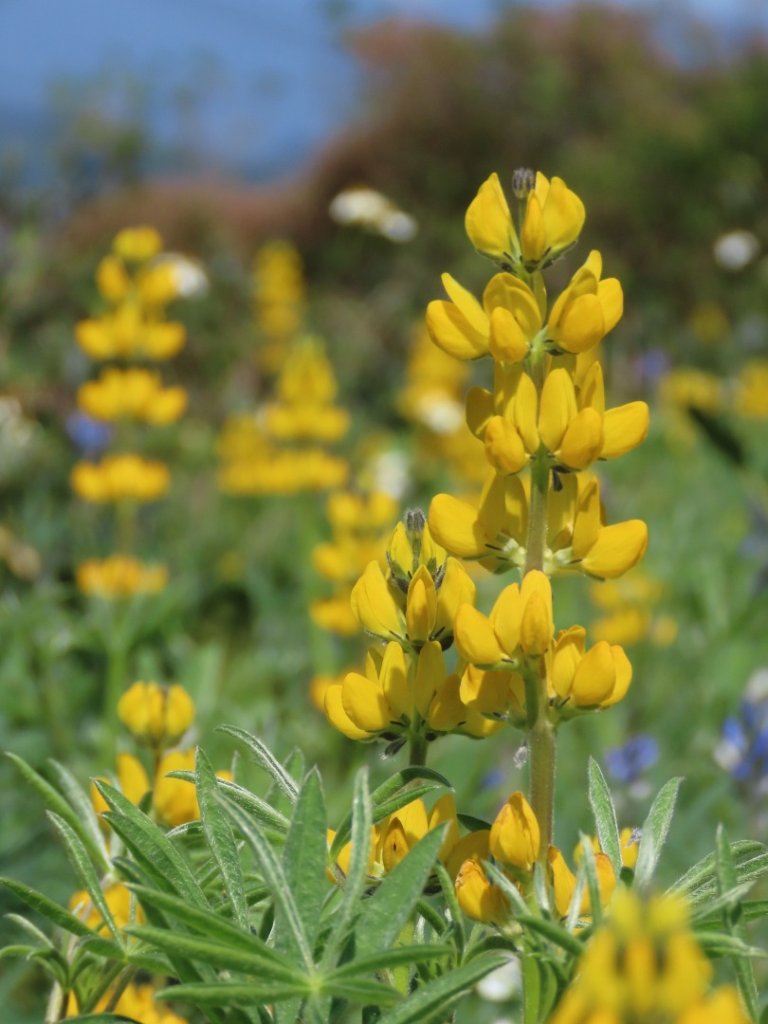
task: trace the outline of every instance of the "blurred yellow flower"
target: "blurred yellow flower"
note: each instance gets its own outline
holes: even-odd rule
[[[193,722],[195,714],[195,705],[188,693],[178,684],[164,686],[154,682],[135,682],[121,697],[118,703],[118,715],[121,721],[136,739],[153,747],[168,747],[177,741],[187,730]]]
[[[187,393],[182,387],[163,387],[159,373],[136,368],[126,370],[110,369],[104,370],[98,379],[86,382],[78,389],[77,400],[79,408],[94,418],[109,421],[125,418],[134,418],[157,426],[173,422],[184,413],[187,403]]]
[[[113,555],[104,559],[90,559],[80,564],[76,571],[76,580],[78,588],[84,594],[110,598],[125,597],[140,594],[156,593],[167,587],[168,573],[166,566],[145,564],[131,557],[123,555]]]
[[[162,462],[146,459],[139,455],[131,453],[106,455],[101,462],[79,462],[73,468],[70,479],[74,492],[84,500],[98,503],[116,501],[148,502],[163,497],[169,488],[170,478],[168,467]]]

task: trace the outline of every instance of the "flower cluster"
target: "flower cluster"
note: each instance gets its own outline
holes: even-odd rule
[[[284,363],[291,340],[300,332],[304,320],[305,288],[301,257],[293,245],[286,241],[274,240],[263,245],[256,254],[253,267],[254,281],[254,309],[256,325],[260,335],[258,354],[259,364],[269,373],[277,372]]]
[[[168,574],[163,566],[141,564],[131,554],[138,505],[165,497],[171,478],[166,464],[133,452],[133,423],[162,426],[176,422],[186,409],[187,392],[179,386],[164,386],[159,372],[144,365],[147,360],[154,362],[168,359],[179,351],[186,340],[183,325],[166,319],[167,306],[181,293],[173,262],[160,258],[161,238],[152,227],[126,228],[114,238],[111,253],[102,259],[96,274],[97,287],[107,308],[99,317],[79,322],[75,334],[82,349],[96,361],[111,361],[96,377],[83,383],[76,394],[81,428],[87,422],[113,428],[106,441],[115,436],[121,449],[98,460],[77,462],[71,473],[72,488],[84,502],[115,505],[117,525],[116,554],[104,560],[89,560],[77,569],[78,586],[86,594],[114,598],[162,590]]]
[[[345,486],[350,469],[346,460],[326,450],[325,445],[334,443],[345,435],[349,426],[349,414],[335,403],[337,385],[332,367],[318,339],[306,337],[297,341],[286,357],[277,379],[275,400],[266,404],[257,416],[236,416],[226,423],[219,438],[218,451],[220,461],[219,486],[223,492],[235,495],[288,495],[306,491],[325,490]]]

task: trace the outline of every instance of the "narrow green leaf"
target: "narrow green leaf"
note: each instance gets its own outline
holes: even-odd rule
[[[102,870],[109,866],[109,854],[106,843],[104,833],[100,825],[89,794],[67,768],[54,759],[49,759],[48,763],[50,771],[53,775],[60,790],[69,802],[83,827],[92,841],[94,847],[101,853],[96,863]],[[93,855],[90,844],[86,844],[89,851]]]
[[[403,964],[415,963],[438,959],[453,954],[452,947],[442,944],[418,944],[400,946],[380,951],[366,956],[358,957],[351,961],[343,964],[326,977],[326,981],[333,979],[345,979],[355,975],[382,970]]]
[[[215,968],[238,971],[248,974],[258,974],[263,982],[276,980],[283,984],[305,985],[304,976],[294,968],[279,961],[270,949],[266,954],[254,944],[247,951],[237,945],[224,944],[206,937],[188,935],[175,930],[169,930],[143,925],[127,927],[126,931],[142,941],[163,951],[186,956],[193,960],[209,964]]]
[[[477,958],[446,974],[429,982],[410,994],[407,1000],[396,1007],[384,1013],[380,1019],[380,1024],[421,1024],[430,1017],[441,1012],[472,989],[474,985],[489,973],[508,961],[509,956],[498,953]]]
[[[707,901],[706,905],[700,905],[694,909],[690,919],[694,925],[704,926],[708,923],[720,924],[723,910],[739,906],[739,912],[743,913],[745,907],[744,898],[753,887],[753,883],[749,882],[735,887]]]
[[[312,945],[318,930],[323,903],[328,891],[328,881],[326,877],[327,840],[326,836],[327,824],[325,804],[320,776],[316,768],[307,774],[295,805],[290,830],[287,836],[283,853],[283,867],[288,886],[293,894],[304,925],[304,930]]]
[[[466,937],[464,925],[464,916],[460,908],[456,894],[454,880],[440,861],[438,859],[434,866],[446,906],[450,914],[458,959],[461,960],[466,941]]]
[[[96,780],[95,784],[111,808],[104,816],[142,866],[148,869],[163,884],[170,887],[179,895],[198,906],[206,906],[206,899],[188,863],[159,827],[137,808],[120,792],[102,781]]]
[[[9,945],[0,949],[0,960],[14,958],[28,959],[35,954],[41,951],[41,947],[37,946],[21,945]]]
[[[751,1020],[756,1022],[758,1018],[758,992],[752,964],[743,952],[733,952],[731,956],[740,993]],[[721,897],[737,885],[737,873],[724,827],[719,825],[716,834],[716,855],[718,892]],[[746,931],[734,907],[724,907],[722,913],[723,924],[729,933],[741,943],[745,943]]]
[[[118,943],[122,942],[120,931],[115,922],[102,890],[98,876],[83,844],[72,828],[53,811],[48,811],[48,816],[62,837],[69,860],[81,884],[87,892],[94,907],[98,912],[104,924]]]
[[[284,837],[290,825],[290,820],[264,800],[238,784],[229,780],[217,778],[217,785],[222,794],[231,799],[248,813],[253,815],[260,824],[268,838]],[[190,822],[171,831],[167,835],[176,835],[188,831],[201,830],[201,822]],[[177,778],[194,783],[196,778],[193,772],[185,770],[176,770],[168,773],[169,777]]]
[[[363,903],[356,928],[356,948],[360,956],[370,955],[392,946],[408,920],[422,893],[431,873],[444,838],[445,825],[430,831],[413,847],[402,861],[384,879],[372,895]],[[441,919],[443,927],[447,924]]]
[[[54,949],[54,946],[49,937],[44,933],[32,922],[20,915],[13,913],[7,913],[3,916],[9,921],[13,923],[42,946],[47,949]]]
[[[678,792],[682,779],[674,778],[666,783],[658,793],[643,824],[634,877],[636,887],[645,888],[650,884],[671,824]]]
[[[57,814],[73,829],[87,849],[93,860],[99,864],[101,869],[106,871],[110,865],[103,848],[103,841],[97,844],[89,833],[89,829],[80,818],[79,814],[61,794],[42,776],[37,772],[22,758],[12,753],[6,752],[6,757],[15,765],[27,782],[33,786],[48,806],[50,810]]]
[[[281,864],[258,826],[238,807],[228,802],[225,806],[226,810],[243,836],[252,848],[265,883],[271,890],[277,915],[295,951],[299,955],[308,971],[312,971],[313,963],[310,946],[303,926],[303,922],[288,884]]]
[[[235,726],[224,725],[218,727],[216,731],[225,733],[232,736],[244,744],[252,754],[257,762],[268,772],[274,781],[292,803],[298,798],[299,787],[291,775],[277,760],[261,740],[244,730]]]
[[[236,843],[230,822],[220,804],[216,776],[210,761],[199,746],[196,752],[196,788],[202,823],[208,845],[219,868],[222,884],[231,905],[235,920],[244,928],[248,928],[248,917],[242,872]]]
[[[161,911],[165,919],[181,923],[194,932],[228,946],[236,946],[246,952],[252,952],[256,955],[269,956],[276,964],[291,964],[278,953],[269,947],[252,932],[241,930],[223,918],[209,911],[189,906],[185,901],[168,893],[137,885],[128,886],[134,892],[144,908],[152,907]]]
[[[515,885],[500,871],[496,865],[488,861],[484,861],[483,866],[488,878],[502,889],[503,892],[509,902],[515,918],[521,914],[526,915],[530,915],[530,908]]]
[[[59,927],[75,936],[88,936],[97,934],[77,917],[43,894],[23,884],[7,878],[0,877],[0,884],[10,891],[30,907]]]
[[[402,1001],[403,995],[390,985],[368,979],[351,978],[341,979],[332,976],[324,979],[323,984],[323,993],[355,1003],[362,1003],[380,1006],[386,1006],[396,1004]]]
[[[716,881],[716,854],[713,852],[708,854],[693,866],[669,888],[667,892],[690,893]],[[739,867],[763,855],[768,855],[768,848],[763,843],[751,840],[740,840],[731,844],[730,850],[738,878]],[[768,859],[765,867],[768,869]],[[739,882],[746,879],[739,878]]]
[[[581,915],[581,909],[584,893],[586,886],[586,873],[583,865],[579,865],[576,880],[576,885],[569,906],[565,922],[565,928],[571,935],[575,932],[577,924]]]
[[[219,981],[212,984],[200,983],[178,984],[155,993],[155,999],[188,1002],[201,1007],[229,1008],[233,1003],[249,1006],[262,1006],[307,994],[306,986],[279,983],[269,984],[245,983]]]
[[[367,878],[371,842],[372,818],[371,798],[368,787],[368,768],[363,768],[356,774],[353,795],[352,806],[351,853],[348,872],[343,889],[341,901],[334,915],[333,929],[328,939],[322,962],[326,969],[330,966],[338,952],[347,941],[349,929],[353,919],[360,909]]]
[[[602,851],[609,857],[617,879],[621,873],[622,863],[619,828],[613,800],[606,780],[596,760],[590,756],[588,767],[588,795],[595,822],[596,831]]]
[[[373,824],[377,823],[396,811],[409,802],[439,788],[453,789],[448,780],[438,772],[423,766],[410,766],[396,773],[383,783],[371,794],[372,816]],[[336,833],[330,852],[331,862],[336,860],[339,852],[349,838],[352,817],[350,812],[342,821]],[[424,785],[408,788],[409,784],[419,779],[427,780]]]
[[[522,896],[512,882],[499,870],[497,866],[489,862],[484,862],[484,867],[488,878],[500,887],[510,902],[515,921],[531,931],[546,938],[571,954],[577,956],[583,952],[583,945],[576,937],[560,925],[552,921],[532,915]]]
[[[736,936],[723,932],[715,932],[707,930],[698,930],[693,932],[696,942],[709,957],[724,956],[735,958],[768,958],[768,951],[754,946],[750,946]]]

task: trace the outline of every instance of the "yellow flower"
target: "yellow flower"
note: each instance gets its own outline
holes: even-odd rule
[[[490,833],[490,852],[498,860],[505,864],[526,872],[530,871],[539,854],[540,846],[540,831],[538,822],[533,811],[524,795],[519,791],[510,795],[493,822]]]
[[[548,851],[548,864],[553,887],[555,905],[558,915],[562,918],[566,917],[570,909],[576,887],[576,877],[568,866],[560,850],[551,845]],[[605,908],[610,901],[615,889],[617,880],[610,859],[600,850],[599,845],[595,843],[595,866],[601,907]],[[581,918],[591,915],[591,896],[586,886],[582,895],[579,911]],[[581,850],[577,849],[577,863],[581,860]]]
[[[155,990],[150,984],[138,984],[130,983],[121,994],[113,1007],[116,1012],[143,1024],[187,1024],[187,1020],[171,1010],[165,1002],[157,1002],[154,997]],[[113,994],[109,992],[102,997],[93,1009],[98,1013],[111,1007]],[[69,995],[66,1018],[77,1016],[79,1012],[77,1000],[74,994]]]
[[[459,905],[464,913],[473,920],[500,925],[509,918],[509,908],[502,890],[496,885],[489,882],[479,860],[473,857],[464,861],[455,880],[455,890]]]
[[[194,720],[195,706],[189,694],[180,685],[162,686],[154,682],[135,682],[121,697],[118,704],[118,715],[123,723],[137,739],[154,747],[170,746],[186,732]]]
[[[153,793],[153,807],[159,819],[167,826],[174,827],[199,819],[200,812],[195,787],[192,783],[179,779],[168,777],[169,772],[182,770],[195,771],[195,752],[191,751],[176,751],[165,754],[159,761]]]
[[[716,1009],[721,1012],[717,1024],[744,1024],[747,1018],[730,988],[707,995],[713,969],[689,930],[687,905],[678,898],[669,896],[654,897],[645,906],[633,891],[619,888],[612,899],[609,918],[590,939],[580,961],[577,975],[553,1014],[550,1024],[592,1024],[596,1021],[664,1020],[674,1024],[691,1024],[716,1019],[709,1015]]]
[[[126,501],[149,502],[164,496],[169,488],[170,478],[168,467],[162,462],[147,459],[132,453],[105,456],[101,462],[79,462],[73,468],[70,479],[74,491],[83,500],[99,503],[113,501]]]
[[[429,303],[426,316],[426,325],[433,342],[449,355],[462,360],[476,359],[489,354],[501,362],[517,363],[524,359],[534,339],[542,327],[542,318],[536,298],[528,286],[518,278],[508,273],[494,275],[484,291],[482,305],[448,273],[442,275],[442,282],[450,301],[436,300]]]
[[[96,270],[96,282],[101,295],[109,301],[115,303],[119,302],[125,298],[131,286],[130,278],[121,259],[113,255],[108,255],[101,260]]]
[[[737,414],[749,419],[760,420],[768,419],[768,359],[749,361],[741,367],[736,380],[732,402],[733,407]]]
[[[183,324],[173,321],[157,321],[149,319],[142,307],[133,301],[126,300],[111,312],[99,318],[86,319],[77,323],[75,329],[76,340],[85,353],[95,360],[122,358],[145,358],[153,360],[165,360],[173,357],[180,351],[186,340],[186,333]]]
[[[76,569],[76,580],[78,588],[82,593],[107,598],[115,598],[131,596],[137,594],[157,593],[167,587],[168,573],[166,566],[145,564],[129,556],[114,555],[102,560],[92,559],[81,563]]]
[[[522,585],[512,584],[500,593],[488,619],[469,604],[462,605],[456,618],[455,636],[458,649],[464,661],[482,668],[491,668],[505,664],[516,668],[525,657],[543,654],[552,642],[553,629],[551,585],[547,576],[541,571],[535,570],[524,575]]]
[[[105,886],[103,893],[105,901],[117,928],[121,929],[132,923],[141,923],[145,916],[127,888],[121,881]],[[89,927],[99,932],[108,934],[108,929],[102,918],[101,914],[93,904],[86,890],[75,892],[69,901],[69,909]]]
[[[133,755],[126,753],[118,753],[116,759],[116,771],[118,788],[133,804],[138,805],[150,788],[150,781],[142,763]],[[90,797],[95,813],[99,815],[109,810],[108,804],[92,781],[90,789]]]
[[[477,250],[503,265],[510,265],[529,270],[548,265],[575,242],[581,231],[585,218],[583,202],[556,176],[550,181],[540,172],[519,171],[515,175],[512,188],[526,202],[519,238],[497,174],[492,174],[482,185],[467,211],[465,224],[468,236]]]
[[[573,276],[569,284],[552,305],[547,324],[547,338],[560,350],[571,353],[581,353],[595,347],[602,339],[620,320],[623,312],[623,295],[620,283],[615,278],[601,279],[602,269],[602,257],[598,250],[592,250],[583,265]]]
[[[162,247],[162,238],[155,228],[148,226],[135,227],[122,229],[115,237],[112,244],[113,252],[125,261],[139,263],[148,261],[158,254]]]
[[[78,391],[77,399],[78,407],[94,418],[109,421],[125,418],[133,418],[157,425],[172,423],[183,414],[187,403],[187,392],[181,387],[163,388],[159,374],[141,369],[118,370],[108,369],[96,380],[83,384]]]
[[[625,696],[632,679],[632,667],[622,648],[617,645],[610,645],[605,641],[598,641],[589,651],[585,650],[586,631],[582,627],[574,626],[559,633],[552,648],[547,657],[547,674],[550,690],[558,699],[561,714],[569,715],[571,711],[584,708],[604,708],[615,704]]]

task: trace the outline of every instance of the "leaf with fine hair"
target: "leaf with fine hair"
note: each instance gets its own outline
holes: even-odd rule
[[[319,927],[322,906],[328,891],[328,881],[326,875],[327,842],[326,835],[327,823],[324,797],[319,773],[315,767],[307,774],[294,807],[290,830],[287,836],[283,853],[283,866],[288,886],[293,894],[309,940],[312,945]]]
[[[202,749],[198,747],[196,753],[196,788],[201,818],[207,844],[219,869],[223,887],[231,906],[235,920],[244,928],[248,928],[248,915],[244,892],[244,886],[238,851],[230,821],[221,805],[215,772],[209,760]]]
[[[17,768],[22,775],[37,791],[50,809],[66,822],[74,830],[94,861],[99,864],[101,870],[107,871],[109,863],[104,851],[103,840],[98,844],[90,833],[89,828],[81,819],[79,814],[63,796],[22,758],[12,753],[6,752],[6,756]]]
[[[422,1024],[440,1014],[444,1014],[446,1009],[467,993],[485,976],[508,961],[509,955],[502,953],[489,953],[484,956],[475,958],[461,966],[425,984],[409,995],[406,1001],[386,1012],[379,1019],[379,1024]]]
[[[94,907],[100,915],[103,923],[109,930],[116,942],[122,943],[122,938],[106,900],[94,867],[83,844],[72,828],[54,812],[50,811],[47,814],[62,838],[68,858],[81,884],[87,892]]]
[[[358,956],[367,956],[388,948],[393,944],[405,925],[418,901],[431,874],[448,826],[444,824],[428,832],[408,853],[405,857],[384,879],[369,899],[363,903],[356,927],[356,949]]]
[[[536,935],[541,936],[573,955],[579,956],[583,950],[583,945],[579,940],[562,926],[545,918],[534,916],[517,888],[495,864],[484,862],[484,868],[489,879],[499,886],[510,903],[515,921]]]
[[[740,993],[752,1021],[758,1021],[758,992],[753,967],[747,955],[740,951],[730,953]],[[737,874],[726,832],[723,826],[719,825],[717,830],[715,847],[717,870],[718,893],[721,897],[737,885]],[[746,932],[740,914],[739,903],[723,908],[722,913],[723,924],[732,937],[745,944]]]
[[[260,797],[238,784],[230,780],[217,778],[217,784],[220,791],[257,820],[269,840],[283,839],[289,828],[290,822],[288,818]],[[188,833],[199,834],[202,829],[201,823],[197,821],[178,826],[167,834],[178,837]],[[195,772],[180,769],[168,772],[168,776],[195,784]]]
[[[226,811],[253,851],[262,876],[266,885],[270,888],[273,898],[277,917],[285,936],[295,955],[299,957],[307,970],[311,971],[313,967],[311,948],[293,894],[289,888],[283,867],[258,826],[237,806],[228,801],[224,805]]]
[[[439,788],[452,788],[448,780],[438,772],[423,766],[409,766],[394,774],[371,793],[372,821],[375,824],[394,813],[406,804]],[[351,822],[351,812],[345,816],[335,834],[330,853],[330,860],[335,862],[341,849],[349,838]],[[414,786],[409,785],[419,779],[425,780],[422,785]]]
[[[597,835],[601,849],[609,858],[617,878],[621,874],[622,864],[619,827],[613,800],[606,780],[596,760],[590,756],[588,766],[588,796],[594,819]]]
[[[66,767],[54,759],[49,759],[48,766],[60,790],[69,802],[76,814],[83,828],[100,854],[96,864],[102,869],[106,868],[109,863],[109,855],[103,832],[89,795]],[[92,857],[93,853],[90,844],[86,844]]]
[[[646,888],[650,884],[672,821],[677,795],[682,778],[675,778],[668,781],[658,793],[643,824],[634,875],[634,885],[639,888]]]
[[[270,775],[276,784],[292,803],[298,798],[299,787],[293,777],[278,761],[261,740],[244,730],[236,726],[222,725],[215,730],[230,735],[244,744],[249,750],[256,760]]]
[[[104,814],[105,819],[120,837],[142,867],[149,871],[162,887],[170,886],[175,892],[195,905],[206,906],[206,899],[188,863],[159,827],[137,808],[120,792],[102,781],[96,780],[96,787],[113,810]]]
[[[717,855],[713,852],[703,858],[671,886],[668,891],[683,894],[694,904],[711,898],[717,891]],[[756,841],[743,840],[730,844],[730,851],[738,883],[743,884],[754,881],[768,872],[768,848],[763,844]]]
[[[333,928],[328,938],[322,961],[324,967],[328,969],[346,942],[352,921],[359,911],[367,878],[371,843],[372,818],[371,799],[368,787],[368,771],[364,766],[355,777],[352,805],[351,853],[348,871],[343,889],[342,897],[334,915]]]
[[[306,985],[282,983],[265,984],[233,982],[221,980],[211,984],[205,983],[178,984],[155,993],[155,999],[188,1002],[200,1007],[213,1008],[229,1008],[232,1004],[257,1007],[306,995],[308,991]]]
[[[0,877],[0,885],[6,888],[30,907],[45,917],[55,925],[76,936],[90,936],[96,934],[91,928],[70,912],[43,894],[21,883],[11,879]]]

